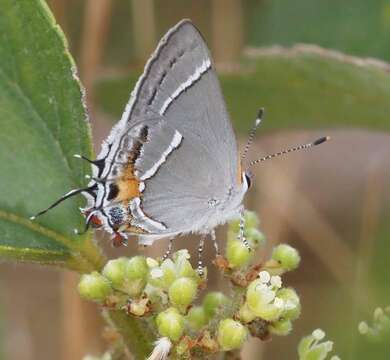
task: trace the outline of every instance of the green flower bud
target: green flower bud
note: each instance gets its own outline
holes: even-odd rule
[[[191,304],[195,297],[197,292],[197,284],[195,280],[187,277],[183,277],[174,281],[170,287],[168,291],[170,303],[183,311],[185,311],[187,307]]]
[[[254,256],[254,252],[247,248],[242,241],[238,240],[230,240],[227,242],[226,253],[226,257],[229,263],[229,267],[236,268],[246,266]]]
[[[258,217],[255,212],[250,211],[246,210],[244,215],[245,221],[245,227],[248,229],[254,229],[258,227],[259,225],[259,221]]]
[[[250,228],[245,230],[245,235],[248,241],[253,248],[257,248],[259,246],[263,246],[265,243],[265,238],[264,234],[255,228]]]
[[[177,309],[171,307],[166,310],[158,315],[156,319],[156,322],[159,334],[164,337],[167,337],[173,341],[178,341],[182,335],[184,330],[185,321],[184,317],[179,313]]]
[[[282,313],[284,309],[284,301],[276,296],[276,292],[272,289],[272,285],[269,285],[263,282],[262,279],[257,279],[252,282],[249,286],[247,290],[246,297],[246,301],[250,310],[259,317],[265,320],[270,321],[274,321],[278,319]]]
[[[225,305],[229,304],[229,300],[223,293],[219,292],[210,292],[204,297],[203,302],[203,307],[205,311],[206,315],[209,319],[213,317],[217,312],[219,309]]]
[[[272,255],[272,259],[278,262],[281,266],[281,267],[287,271],[289,271],[293,270],[297,268],[300,262],[300,256],[297,250],[289,245],[285,244],[280,244],[273,249]]]
[[[159,266],[159,265],[158,261],[150,257],[147,257],[146,260],[146,262],[149,268],[153,268]]]
[[[256,314],[253,313],[246,302],[241,307],[239,311],[239,317],[242,322],[247,323],[248,323],[252,321],[256,318]]]
[[[221,347],[223,351],[228,351],[241,348],[248,336],[248,332],[245,326],[238,322],[231,319],[224,319],[219,323],[217,336],[218,342]]]
[[[200,279],[197,272],[195,271],[186,256],[178,256],[176,260],[175,259],[176,272],[176,276],[179,277],[187,277],[195,279],[198,282]]]
[[[186,317],[187,322],[191,329],[195,331],[197,331],[207,324],[207,317],[203,307],[201,306],[195,306],[190,309]]]
[[[166,290],[167,290],[177,277],[176,274],[176,269],[175,265],[171,259],[168,259],[164,260],[159,269],[160,269],[160,278],[158,278],[158,286]],[[152,271],[151,274],[153,275]]]
[[[286,319],[281,319],[277,321],[270,324],[268,328],[271,333],[279,336],[283,336],[287,335],[291,332],[292,328],[292,323],[290,320]]]
[[[299,297],[296,292],[293,288],[281,288],[277,293],[277,297],[278,297],[283,300],[285,304],[283,313],[282,314],[283,318],[290,320],[294,320],[298,318],[301,312],[301,306]]]
[[[145,287],[147,281],[147,277],[149,270],[146,261],[145,257],[141,256],[135,256],[129,259],[125,265],[125,282],[121,289],[132,297],[136,297],[140,295]]]
[[[78,289],[79,293],[83,298],[97,302],[102,303],[108,296],[112,294],[112,289],[109,281],[103,276],[97,272],[93,272],[90,274],[86,274],[82,275],[80,281],[78,285]]]
[[[233,237],[237,236],[238,233],[240,228],[240,220],[238,219],[236,219],[229,222],[228,230],[228,233],[232,235]]]
[[[124,285],[125,281],[125,271],[128,260],[127,258],[122,257],[120,258],[108,261],[104,267],[102,273],[111,283],[112,286],[116,289],[117,289],[121,290]]]

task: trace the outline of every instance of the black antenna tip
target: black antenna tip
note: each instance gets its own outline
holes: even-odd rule
[[[331,139],[330,138],[329,136],[325,136],[327,137],[322,137],[313,142],[313,144],[314,146],[319,145]]]
[[[259,109],[258,112],[257,119],[261,120],[263,118],[265,111],[265,110],[263,107]]]

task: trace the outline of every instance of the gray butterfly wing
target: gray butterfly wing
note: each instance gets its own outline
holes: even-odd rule
[[[136,122],[141,122],[148,127],[147,141],[143,144],[141,153],[135,163],[137,177],[143,181],[142,206],[143,212],[149,217],[163,224],[167,228],[163,232],[169,233],[199,231],[209,218],[217,216],[216,203],[222,211],[225,201],[238,185],[238,155],[237,146],[209,51],[199,32],[190,21],[186,20],[179,23],[166,34],[146,66],[143,76],[139,80],[120,123],[110,136],[117,137],[120,129],[132,128]]]

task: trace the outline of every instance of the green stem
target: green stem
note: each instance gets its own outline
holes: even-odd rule
[[[153,344],[156,339],[155,333],[151,329],[149,325],[145,319],[128,315],[122,310],[108,310],[104,311],[103,315],[107,322],[117,330],[123,337],[125,345],[133,356],[135,360],[144,360],[149,356],[153,349]]]
[[[84,258],[89,264],[90,269],[86,271],[78,271],[82,273],[85,272],[97,271],[101,271],[103,267],[107,261],[107,259],[99,246],[90,234],[88,234],[84,241],[80,245],[78,248],[80,256]]]

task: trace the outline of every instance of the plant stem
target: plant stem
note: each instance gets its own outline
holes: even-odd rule
[[[135,317],[131,315],[127,315],[123,310],[105,310],[103,315],[107,322],[112,326],[123,336],[123,340],[126,346],[133,356],[135,360],[145,360],[153,350],[153,344],[156,339],[156,336],[145,319]]]

